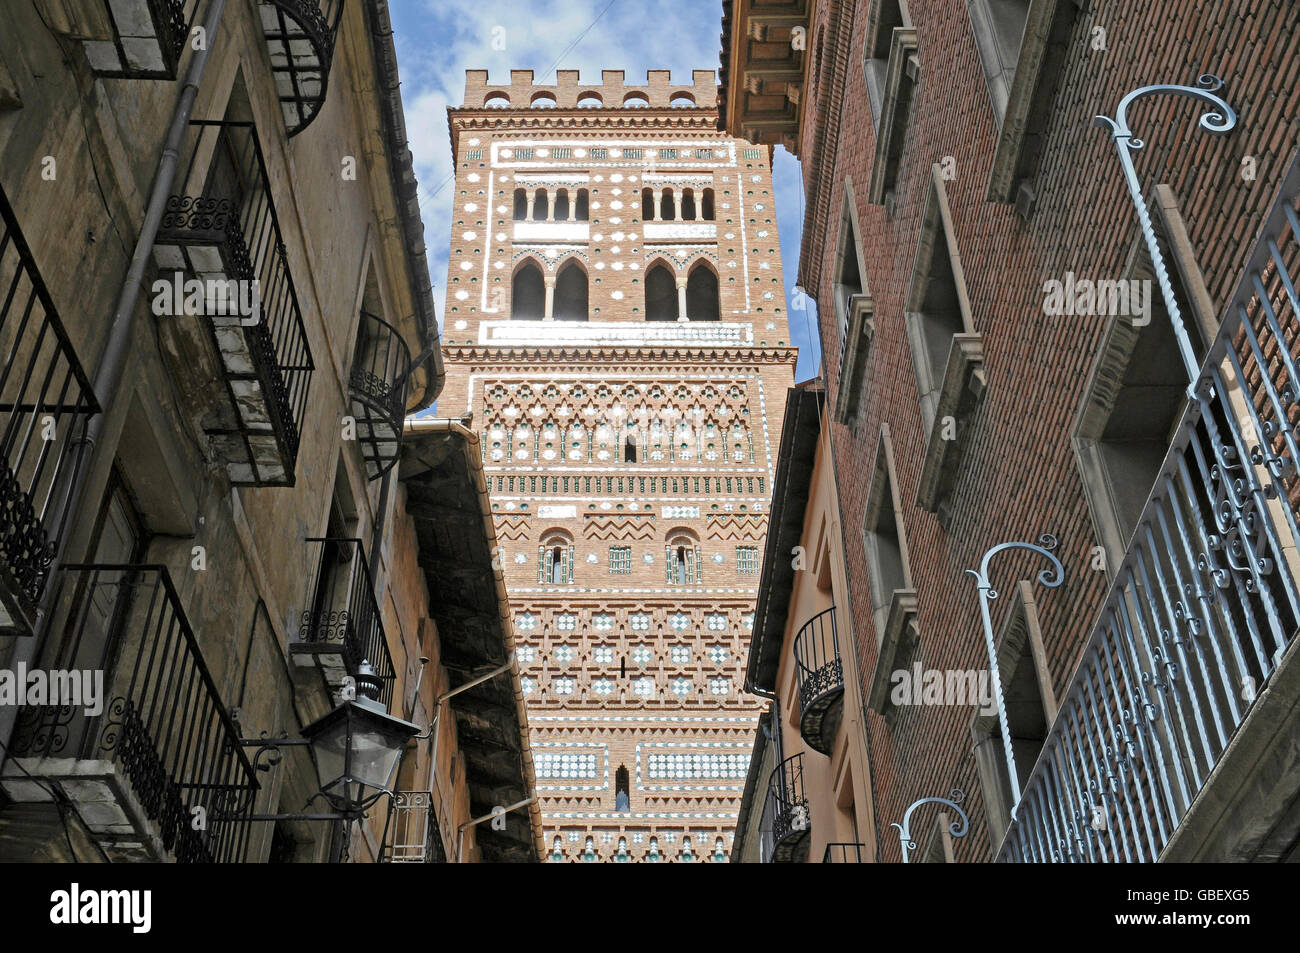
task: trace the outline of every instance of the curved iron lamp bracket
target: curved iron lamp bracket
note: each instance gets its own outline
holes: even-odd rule
[[[1052,551],[1057,547],[1057,538],[1051,534],[1042,534],[1036,544],[1022,541],[1004,542],[989,549],[982,558],[979,571],[966,569],[965,573],[975,578],[979,595],[981,615],[990,669],[990,677],[995,698],[1012,796],[1011,816],[1014,820],[1021,795],[1008,724],[1005,701],[989,604],[999,596],[989,580],[989,568],[992,558],[1001,552],[1013,549],[1023,549],[1039,554],[1049,561],[1050,567],[1039,572],[1037,578],[1042,585],[1051,588],[1059,587],[1064,580],[1064,567]]]
[[[1210,134],[1224,135],[1236,126],[1237,115],[1230,105],[1216,93],[1225,85],[1216,75],[1206,73],[1197,78],[1197,86],[1162,84],[1141,87],[1128,92],[1120,102],[1114,117],[1097,115],[1094,120],[1094,126],[1109,129],[1118,151],[1124,178],[1137,213],[1140,226],[1149,251],[1153,267],[1189,378],[1194,383],[1199,375],[1200,363],[1193,349],[1177,303],[1132,158],[1132,153],[1144,147],[1144,140],[1135,136],[1128,123],[1127,111],[1132,104],[1145,97],[1166,94],[1200,100],[1206,107],[1198,122],[1199,127]]]
[[[914,812],[923,805],[931,803],[947,806],[957,813],[960,820],[949,824],[948,833],[955,838],[964,837],[968,830],[969,820],[960,804],[965,798],[964,791],[955,787],[949,794],[949,798],[935,797],[927,797],[916,800],[905,811],[902,825],[895,822],[889,825],[898,830],[900,835],[900,845],[903,863],[909,863],[909,853],[918,848],[910,830],[911,819]]]

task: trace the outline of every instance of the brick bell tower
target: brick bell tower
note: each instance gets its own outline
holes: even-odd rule
[[[444,340],[448,378],[439,413],[453,418],[470,411],[480,441],[510,599],[549,855],[555,861],[706,861],[728,857],[761,699],[741,693],[785,401],[797,355],[789,340],[769,150],[717,132],[715,73],[702,69],[688,86],[673,85],[668,71],[651,71],[645,85],[628,86],[621,71],[604,71],[599,85],[582,84],[576,71],[559,71],[555,86],[534,85],[532,71],[512,71],[509,85],[490,85],[486,71],[468,71],[464,105],[448,110],[456,177]]]

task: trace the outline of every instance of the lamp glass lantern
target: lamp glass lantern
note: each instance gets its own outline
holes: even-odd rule
[[[346,815],[358,814],[388,791],[399,761],[408,741],[420,731],[419,726],[388,714],[381,704],[363,697],[343,703],[301,731],[309,743],[317,773],[321,791],[335,809]]]

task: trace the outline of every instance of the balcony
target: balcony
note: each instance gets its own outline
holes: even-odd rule
[[[331,692],[337,692],[346,676],[359,676],[361,663],[366,660],[381,683],[378,700],[390,709],[392,705],[395,674],[375,590],[361,540],[345,538],[312,538],[307,540],[310,563],[317,566],[309,606],[302,614],[298,641],[290,646],[294,655],[317,666]]]
[[[823,856],[822,863],[863,863],[862,854],[865,846],[858,843],[828,843]]]
[[[760,827],[760,860],[765,863],[802,863],[806,861],[809,848],[810,821],[809,810],[802,783],[802,754],[795,754],[777,765],[769,780]]]
[[[81,366],[4,193],[0,192],[0,348],[4,363],[0,373],[0,635],[31,635],[64,522],[61,500],[83,462],[85,428],[99,408],[90,383]]]
[[[428,791],[397,791],[390,802],[381,859],[382,863],[432,863],[445,861],[432,801],[432,794]]]
[[[44,4],[47,21],[51,28],[79,42],[92,69],[102,77],[174,79],[199,0],[78,0],[74,3]]]
[[[842,714],[844,687],[842,662],[838,649],[834,606],[813,617],[799,630],[794,643],[794,649],[800,706],[800,729],[802,737],[811,748],[827,756],[831,753]]]
[[[388,471],[397,460],[400,449],[405,413],[410,356],[408,347],[396,329],[371,313],[361,312],[357,347],[349,382],[350,412],[356,423],[356,436],[361,448],[369,479],[375,479]]]
[[[1300,157],[1290,170],[1194,383],[1188,405],[1040,755],[1028,776],[997,859],[1006,862],[1141,862],[1189,858],[1225,860],[1284,858],[1294,847],[1296,697],[1300,696],[1293,644],[1300,620],[1297,567],[1300,439],[1296,430],[1300,377],[1295,360],[1300,309],[1294,282],[1300,265]]]
[[[166,330],[191,340],[191,347],[177,346],[187,377],[214,384],[190,389],[202,406],[203,429],[233,484],[260,486],[293,486],[303,418],[314,366],[256,132],[251,123],[196,121],[190,123],[194,142],[188,181],[197,193],[170,196],[155,245],[154,258],[163,279],[178,283]],[[209,162],[200,182],[194,167],[200,160]]]
[[[37,665],[44,671],[65,673],[63,689],[103,672],[103,689],[96,712],[84,692],[69,703],[30,705],[20,709],[1,786],[15,802],[51,802],[53,790],[76,810],[96,841],[112,861],[238,862],[244,859],[251,825],[238,819],[252,810],[258,784],[167,571],[161,566],[69,565],[58,572],[50,635]]]
[[[307,127],[317,116],[325,101],[335,41],[344,0],[257,0],[257,6],[288,136],[292,137]]]

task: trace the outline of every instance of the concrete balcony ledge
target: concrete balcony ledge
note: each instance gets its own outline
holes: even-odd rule
[[[1295,846],[1300,835],[1300,729],[1300,639],[1293,639],[1276,671],[1241,724],[1160,857],[1160,862],[1282,862],[1296,859]]]
[[[17,804],[53,804],[52,790],[59,792],[71,805],[92,839],[113,862],[157,862],[171,860],[157,829],[136,797],[129,782],[111,761],[95,759],[18,757],[7,761],[0,782],[0,789]],[[13,832],[9,839],[14,842],[10,849],[21,849],[22,833]]]

